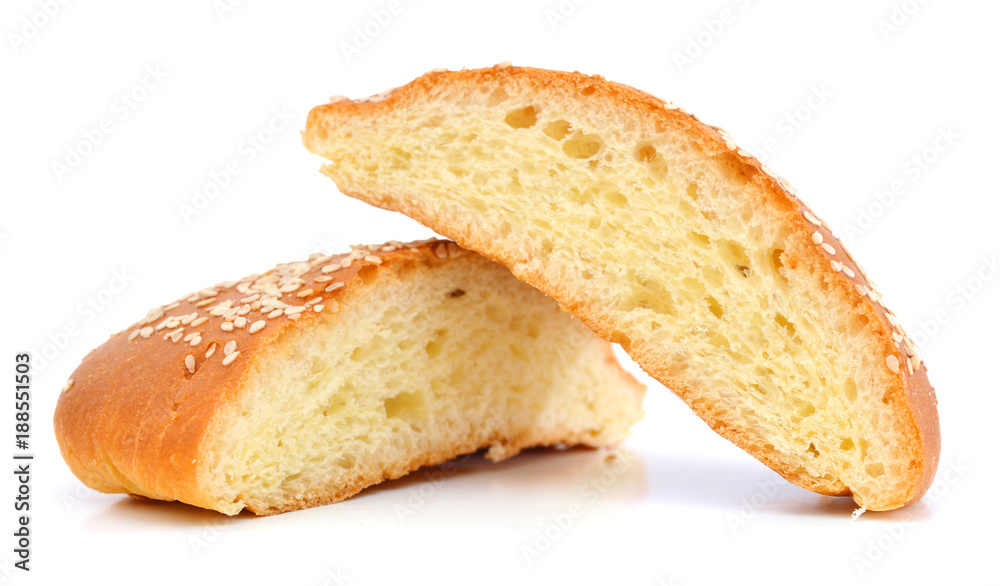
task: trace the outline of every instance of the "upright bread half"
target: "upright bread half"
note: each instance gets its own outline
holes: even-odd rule
[[[489,459],[500,461],[527,447],[559,444],[605,446],[621,441],[641,415],[642,388],[615,360],[610,347],[552,300],[513,277],[506,268],[446,241],[357,247],[349,254],[280,265],[266,273],[215,285],[155,310],[89,354],[62,391],[55,413],[55,431],[65,462],[86,485],[99,491],[179,501],[233,515],[244,509],[266,515],[339,501],[371,485],[486,447]]]
[[[428,73],[403,87],[357,102],[341,98],[311,110],[303,138],[308,149],[330,161],[322,169],[343,192],[376,206],[402,212],[462,244],[510,267],[515,275],[553,297],[605,339],[618,343],[648,372],[676,392],[711,427],[795,484],[827,495],[852,495],[860,505],[872,510],[896,509],[922,496],[937,470],[940,440],[935,396],[915,347],[880,300],[880,294],[828,228],[777,178],[721,131],[646,93],[593,76],[502,65],[485,70]]]

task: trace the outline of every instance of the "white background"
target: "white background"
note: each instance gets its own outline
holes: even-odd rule
[[[399,11],[383,26],[373,16],[390,2],[243,2],[221,13],[222,2],[72,2],[44,11],[52,2],[9,0],[2,7],[0,118],[1,368],[12,374],[14,352],[28,350],[37,358],[33,394],[32,572],[13,569],[13,475],[1,475],[0,582],[59,584],[90,577],[111,583],[252,583],[327,584],[551,582],[564,584],[903,583],[999,584],[996,438],[998,331],[997,149],[1000,60],[997,3],[899,0],[699,2],[491,2],[399,0]],[[421,471],[340,504],[268,518],[228,518],[182,505],[139,502],[82,488],[59,457],[50,417],[63,382],[88,351],[156,306],[189,291],[326,249],[430,235],[412,221],[340,196],[298,140],[307,110],[336,93],[358,98],[397,86],[434,67],[482,67],[508,59],[516,64],[597,73],[661,96],[726,129],[748,150],[767,148],[766,163],[794,184],[804,199],[839,232],[921,347],[939,396],[944,448],[933,495],[903,510],[850,520],[851,500],[818,496],[790,485],[715,434],[665,388],[650,380],[645,419],[622,449],[624,468],[612,469],[602,453],[535,451],[496,466],[475,458],[433,476]],[[181,208],[213,182],[224,184],[205,208],[185,218]],[[2,400],[2,435],[13,436],[12,400]]]

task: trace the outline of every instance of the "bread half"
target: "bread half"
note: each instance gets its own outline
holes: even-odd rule
[[[330,161],[322,169],[345,194],[410,216],[463,245],[507,265],[520,278],[553,297],[605,339],[619,343],[648,372],[676,392],[711,427],[797,485],[825,494],[852,495],[861,506],[874,510],[897,508],[918,498],[928,489],[937,467],[940,440],[935,396],[917,351],[862,270],[824,224],[777,178],[721,131],[646,93],[593,76],[499,65],[481,70],[429,73],[403,87],[363,100],[339,99],[311,110],[303,138],[308,149]]]
[[[487,447],[487,457],[498,462],[528,447],[554,445],[610,446],[622,440],[641,415],[642,386],[620,368],[608,345],[547,297],[514,278],[506,268],[444,240],[356,248],[349,254],[280,265],[266,273],[215,285],[157,309],[89,354],[62,391],[54,416],[55,431],[65,462],[86,485],[99,491],[179,501],[233,515],[244,509],[266,515],[340,501],[371,485]]]

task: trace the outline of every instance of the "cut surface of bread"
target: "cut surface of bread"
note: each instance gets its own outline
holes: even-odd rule
[[[431,72],[402,87],[364,100],[339,99],[311,110],[303,137],[306,148],[330,161],[322,169],[345,194],[410,216],[467,247],[510,266],[515,275],[553,297],[605,339],[618,343],[648,372],[676,392],[711,427],[797,485],[825,494],[849,495],[870,511],[897,508],[918,498],[929,488],[937,466],[940,440],[935,396],[915,347],[880,300],[878,292],[828,227],[796,198],[789,186],[736,146],[725,133],[646,93],[593,76],[499,65],[479,70]]]
[[[342,500],[373,484],[483,448],[490,459],[501,460],[532,446],[562,445],[609,446],[621,441],[641,415],[642,388],[615,360],[610,346],[549,298],[513,277],[505,267],[447,241],[356,247],[350,255],[315,255],[308,261],[284,264],[266,273],[216,285],[149,312],[146,318],[94,350],[74,373],[60,397],[55,414],[55,431],[65,461],[84,483],[97,490],[186,503],[232,515],[245,508],[263,516]]]

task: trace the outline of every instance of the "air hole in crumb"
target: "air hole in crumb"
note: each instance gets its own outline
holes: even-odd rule
[[[610,342],[618,344],[627,352],[629,351],[631,342],[629,338],[623,333],[619,331],[613,331],[610,337]]]
[[[596,155],[603,147],[603,143],[598,135],[594,134],[586,134],[577,132],[564,142],[562,147],[564,152],[570,157],[578,159],[587,159]]]
[[[855,401],[857,397],[857,387],[855,381],[852,379],[847,379],[844,386],[845,394],[849,401]]]
[[[508,112],[505,118],[506,123],[513,128],[518,129],[529,128],[535,125],[537,121],[537,113],[533,106],[526,107],[512,110]]]
[[[840,449],[846,451],[854,449],[855,445],[853,441],[849,438],[844,438],[841,443]]]
[[[820,454],[814,444],[810,443],[809,447],[806,451],[811,454],[815,457],[819,457]]]
[[[569,122],[562,120],[556,120],[549,123],[544,127],[543,132],[544,134],[553,139],[559,141],[563,140],[569,133],[571,129]]]
[[[705,235],[695,232],[690,232],[689,236],[693,242],[703,247],[707,247],[710,245],[711,241],[709,237]]]
[[[653,160],[653,159],[658,153],[656,149],[653,145],[646,143],[640,143],[635,150],[635,157],[639,162],[647,163]]]
[[[697,184],[692,182],[688,184],[686,191],[687,194],[692,200],[697,201],[700,196],[700,190]]]
[[[873,478],[876,478],[884,474],[884,465],[880,463],[867,464],[865,468],[867,474]]]
[[[790,322],[787,319],[783,314],[777,313],[774,319],[777,324],[787,330],[790,335],[794,336],[796,332],[794,325]]]
[[[455,289],[450,292],[450,297],[455,298],[463,296],[466,292],[464,290],[460,289]]]
[[[781,257],[784,252],[784,250],[780,248],[773,248],[769,254],[771,266],[775,275],[783,282],[787,284],[788,282],[785,268]]]
[[[721,318],[724,312],[722,307],[714,297],[710,296],[706,298],[707,305],[710,311],[716,318]]]
[[[604,197],[608,202],[617,207],[625,208],[628,202],[628,201],[625,195],[620,192],[616,191],[609,191],[604,193]]]
[[[383,402],[387,418],[397,418],[407,420],[419,416],[423,406],[423,401],[421,396],[416,393],[402,392],[394,397],[387,399]]]
[[[425,346],[425,352],[429,358],[435,358],[442,353],[445,343],[447,335],[447,330],[442,329],[440,330],[436,330],[432,338]]]

